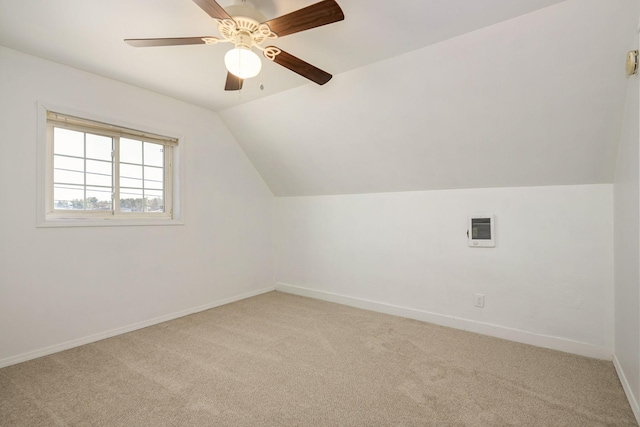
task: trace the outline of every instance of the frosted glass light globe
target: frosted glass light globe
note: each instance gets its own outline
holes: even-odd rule
[[[229,72],[240,78],[245,79],[255,77],[261,71],[261,61],[258,55],[248,48],[242,46],[238,46],[226,52],[224,60],[225,65]]]

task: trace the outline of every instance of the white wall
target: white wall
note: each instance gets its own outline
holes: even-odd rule
[[[597,357],[611,358],[613,349],[613,185],[595,185],[452,190],[354,195],[276,198],[275,230],[278,288],[283,290],[381,310],[530,343]],[[467,214],[487,213],[496,215],[497,248],[471,248],[466,244]],[[474,293],[486,295],[485,309],[474,308]]]
[[[615,235],[615,363],[623,385],[638,419],[640,420],[640,252],[640,201],[639,170],[640,164],[639,141],[639,92],[638,76],[634,76],[628,80],[627,98],[621,140],[619,148],[614,189]],[[637,40],[628,49],[637,49]]]
[[[0,214],[0,366],[15,362],[172,316],[273,288],[274,276],[271,230],[273,207],[273,196],[217,115],[213,112],[138,88],[0,47],[0,197],[3,202]],[[151,129],[161,129],[184,137],[180,150],[184,156],[184,226],[36,228],[36,101],[74,109]]]

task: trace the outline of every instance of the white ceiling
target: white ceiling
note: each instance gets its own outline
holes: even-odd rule
[[[133,48],[122,42],[123,38],[217,36],[216,23],[190,0],[0,0],[0,44],[178,98],[219,112],[275,195],[308,195],[482,187],[599,183],[612,181],[625,92],[624,59],[627,50],[637,47],[638,0],[409,0],[379,2],[338,0],[346,16],[344,21],[282,38],[275,45],[335,75],[327,85],[318,86],[277,65],[264,62],[264,92],[258,89],[259,79],[246,80],[242,93],[223,91],[226,73],[222,61],[227,45]],[[317,0],[254,0],[254,4],[270,19],[306,6]],[[233,0],[219,1],[225,7]]]
[[[0,0],[0,44],[11,48],[166,94],[216,111],[306,84],[307,80],[280,66],[264,60],[264,91],[259,90],[259,79],[247,80],[241,94],[223,91],[226,75],[223,58],[230,45],[205,45],[150,48],[134,48],[123,43],[124,38],[175,37],[218,35],[216,22],[191,0]],[[387,1],[337,0],[346,15],[344,21],[284,37],[273,44],[334,75],[360,67],[559,2],[561,0],[413,0]],[[303,8],[320,0],[252,0],[253,4],[269,19]],[[233,5],[234,0],[218,0],[221,6]]]

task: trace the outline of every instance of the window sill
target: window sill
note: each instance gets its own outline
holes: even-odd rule
[[[160,219],[146,218],[117,219],[111,218],[100,218],[102,219],[92,218],[51,218],[43,221],[39,221],[36,227],[41,228],[77,227],[108,227],[131,226],[165,226],[184,225],[184,221],[177,219],[168,219],[164,218]]]

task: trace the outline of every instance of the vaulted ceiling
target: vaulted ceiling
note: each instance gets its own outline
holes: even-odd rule
[[[607,183],[612,182],[626,91],[625,58],[627,50],[637,47],[637,8],[634,1],[571,0],[337,75],[326,87],[305,86],[221,111],[222,117],[276,195],[313,195],[462,188]]]
[[[262,78],[247,80],[241,93],[223,91],[226,72],[222,60],[227,47],[207,45],[136,49],[122,43],[123,38],[217,36],[216,23],[191,0],[113,0],[98,2],[79,0],[0,0],[0,44],[165,94],[218,111],[275,195],[308,195],[482,187],[603,183],[612,181],[627,80],[623,72],[626,51],[637,47],[638,0],[406,0],[390,2],[339,1],[346,20],[276,40],[276,45],[335,75],[329,83],[320,87],[275,64],[264,61]],[[308,5],[315,0],[258,0],[252,1],[269,19]],[[220,0],[224,7],[233,2]]]

